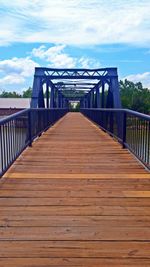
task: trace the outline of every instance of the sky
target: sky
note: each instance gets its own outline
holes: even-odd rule
[[[0,0],[0,91],[4,90],[21,92],[33,84],[34,67],[39,67],[74,68],[78,67],[83,68],[93,68],[114,67],[118,68],[119,79],[126,79],[136,82],[142,82],[144,86],[150,88],[150,0],[64,0],[12,0]]]

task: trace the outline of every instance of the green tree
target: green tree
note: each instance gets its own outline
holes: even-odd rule
[[[22,97],[25,98],[31,98],[32,92],[32,88],[30,86],[27,90],[23,91],[23,93]]]
[[[130,81],[126,80],[124,81],[120,81],[120,92],[122,104],[123,108],[127,108],[132,109],[137,111],[146,113],[150,114],[150,90],[146,88],[143,88],[142,82],[134,83]]]

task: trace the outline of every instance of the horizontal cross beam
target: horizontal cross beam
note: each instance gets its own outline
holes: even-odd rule
[[[65,69],[47,68],[41,68],[37,67],[36,69],[35,67],[35,76],[45,77],[46,76],[50,78],[51,80],[62,79],[79,79],[77,80],[84,79],[93,79],[91,80],[99,79],[106,76],[108,77],[117,76],[117,68],[110,68],[92,69]]]

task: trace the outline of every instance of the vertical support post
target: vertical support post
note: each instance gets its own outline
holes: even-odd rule
[[[127,115],[125,110],[123,113],[123,128],[122,133],[123,131],[122,143],[122,147],[125,148],[126,146],[125,147],[126,139],[126,132],[127,128],[126,130],[127,124]]]
[[[106,108],[113,108],[113,94],[112,93],[111,86],[110,84],[108,91],[106,103]]]
[[[69,102],[66,98],[65,103],[65,108],[69,108]]]
[[[111,68],[113,69],[109,70],[110,82],[110,88],[113,100],[113,108],[119,108],[117,109],[121,108],[121,102],[119,88],[118,76],[117,72],[117,68]],[[118,135],[119,138],[122,138],[123,134],[122,132],[123,128],[122,123],[123,123],[121,114],[119,113],[117,113],[116,116],[117,123]]]
[[[89,108],[91,108],[91,92],[89,92]]]
[[[93,104],[94,100],[93,102],[94,98],[94,90],[91,90],[90,93],[90,108],[93,108]]]
[[[54,85],[51,85],[51,90],[50,103],[50,108],[54,108]]]
[[[87,108],[87,99],[88,98],[84,97],[84,103],[83,107],[86,108]]]
[[[57,88],[57,96],[56,105],[58,109],[59,107],[59,90]]]
[[[82,102],[82,107],[85,108],[86,108],[86,99],[85,96]]]
[[[86,95],[86,108],[90,107],[88,105],[88,97]]]
[[[87,106],[87,100],[85,96],[84,98],[84,108],[88,107]]]
[[[63,108],[63,95],[61,95],[61,108]]]
[[[62,94],[61,99],[61,108],[64,108],[64,98]]]
[[[105,83],[106,82],[102,81],[102,92],[101,103],[101,107],[104,108],[105,102]]]
[[[105,126],[112,134],[113,132],[113,122],[114,120],[112,111],[108,111],[107,113],[106,111],[105,122]],[[111,89],[111,85],[109,85],[109,87],[107,95],[106,104],[106,108],[113,108],[113,99]]]
[[[99,86],[97,86],[96,89],[95,103],[95,107],[98,108],[100,108],[100,93]]]
[[[92,90],[92,108],[94,108],[94,101],[95,103],[94,99],[95,101],[94,96],[95,98],[94,90]]]
[[[90,107],[90,91],[87,96],[88,106],[89,109]]]
[[[109,71],[110,79],[110,83],[111,91],[113,95],[113,98],[114,108],[121,108],[121,102],[119,90],[119,85],[118,78],[117,69],[115,68],[110,70]]]
[[[59,89],[58,92],[58,108],[61,108],[61,95]]]
[[[31,126],[32,128],[31,115],[31,110],[28,110],[28,134],[29,144],[30,148],[32,145],[32,129]]]
[[[38,107],[38,103],[40,88],[41,84],[40,80],[41,81],[40,77],[38,77],[34,76],[33,87],[31,101],[31,105],[30,103],[31,108],[36,108]]]
[[[83,108],[86,108],[86,97],[84,97],[83,104],[84,102]]]
[[[46,107],[49,108],[49,84],[47,80],[46,85]]]
[[[64,108],[66,108],[67,104],[66,98],[64,98]]]
[[[38,108],[40,103],[40,106],[43,106],[44,99],[40,101],[41,96],[43,98],[45,97],[42,94],[43,89],[42,86],[42,78],[44,74],[44,73],[43,69],[39,68],[35,68],[35,72],[33,84],[32,94],[30,107],[33,108]]]
[[[90,98],[89,91],[87,95],[86,94],[87,104],[87,108],[90,108]]]
[[[65,97],[63,97],[63,108],[65,108]]]
[[[85,98],[84,98],[80,100],[80,108],[85,108]]]
[[[43,89],[42,81],[40,79],[40,87],[38,101],[38,107],[41,108],[45,108],[44,96]]]

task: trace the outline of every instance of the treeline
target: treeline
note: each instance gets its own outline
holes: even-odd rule
[[[150,114],[150,89],[146,88],[144,88],[141,82],[135,83],[132,82],[127,80],[123,80],[125,81],[120,81],[120,92],[122,104],[123,108],[127,108],[141,112],[145,113]],[[1,98],[30,98],[32,93],[32,88],[30,87],[26,90],[22,92],[24,93],[20,94],[18,93],[14,91],[15,92],[11,92],[3,91],[0,95]],[[76,95],[77,97],[77,92],[75,91],[69,91],[67,94],[72,97]],[[80,97],[83,92],[81,90]]]
[[[31,98],[32,90],[32,88],[30,87],[26,90],[22,92],[24,93],[20,94],[19,93],[15,91],[11,92],[6,91],[2,91],[2,93],[0,93],[0,98]]]

